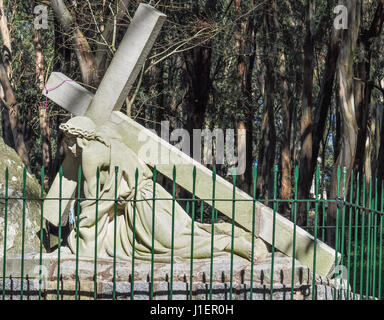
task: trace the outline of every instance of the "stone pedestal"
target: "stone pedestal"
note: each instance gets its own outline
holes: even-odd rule
[[[293,300],[312,300],[312,272],[297,261],[295,262],[294,279],[292,283],[292,259],[277,252],[274,259],[273,300],[290,300],[292,284],[294,289]],[[68,300],[75,300],[75,291],[76,257],[66,248],[62,249],[60,263],[59,299]],[[230,300],[230,259],[221,258],[213,260],[212,287],[212,300]],[[251,263],[241,258],[236,258],[233,265],[232,300],[250,300]],[[271,256],[254,262],[253,270],[253,300],[270,300],[271,276]],[[58,269],[57,252],[49,254],[43,254],[42,265],[42,271],[43,277],[41,287],[42,299],[49,300],[57,300],[57,273]],[[210,292],[210,260],[195,260],[193,266],[192,300],[209,300]],[[30,254],[25,257],[24,270],[23,299],[37,300],[39,296],[39,254]],[[79,277],[78,292],[80,300],[94,299],[94,262],[92,258],[87,259],[81,258],[78,263],[78,273]],[[151,272],[151,263],[135,260],[134,271],[134,300],[149,300],[151,288],[150,276]],[[98,260],[97,267],[97,299],[113,299],[113,260]],[[190,300],[190,263],[175,263],[173,275],[173,300]],[[116,262],[116,300],[131,300],[132,270],[132,261]],[[20,274],[21,262],[20,257],[15,256],[7,258],[6,289],[6,299],[20,300]],[[168,300],[170,295],[170,264],[155,263],[154,268],[154,274],[153,295],[155,300]],[[332,280],[316,275],[316,296],[318,300],[333,300],[334,289]],[[340,299],[346,299],[346,291],[342,291]],[[0,279],[0,290],[3,284]]]

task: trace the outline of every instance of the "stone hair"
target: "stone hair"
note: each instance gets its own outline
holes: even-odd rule
[[[106,146],[110,146],[109,145],[105,139],[103,139],[100,135],[99,136],[95,130],[86,130],[76,127],[69,125],[66,122],[65,124],[61,124],[59,127],[65,134],[69,134],[79,138],[83,138],[90,141],[98,141],[106,145]]]

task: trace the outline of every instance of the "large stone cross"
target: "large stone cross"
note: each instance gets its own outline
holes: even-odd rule
[[[192,173],[195,166],[197,175],[195,193],[198,198],[203,199],[212,198],[212,172],[204,166],[119,111],[126,97],[158,35],[166,16],[147,4],[140,5],[96,93],[93,94],[75,82],[66,82],[55,90],[49,92],[48,97],[63,108],[72,113],[79,116],[88,116],[98,125],[108,122],[110,126],[115,126],[128,146],[138,154],[144,142],[138,138],[144,133],[160,155],[167,154],[168,164],[155,163],[149,159],[144,160],[148,165],[152,166],[156,165],[158,171],[171,179],[174,164],[177,172],[176,183],[192,193]],[[255,213],[255,235],[270,244],[273,244],[273,210],[257,201]],[[293,237],[294,227],[293,223],[276,213],[275,236],[275,247],[280,251],[292,257]],[[252,231],[253,207],[253,199],[246,193],[236,188],[235,217],[235,221],[246,230]],[[297,227],[295,256],[303,265],[313,268],[314,238],[301,228]],[[218,175],[216,181],[216,195],[215,208],[232,219],[232,203],[233,185]],[[67,157],[63,163],[62,198],[70,198],[74,195],[77,184],[77,172],[72,158]],[[317,241],[317,255],[316,270],[318,274],[327,275],[333,267],[335,256],[335,251],[321,241]],[[57,226],[59,209],[58,200],[44,201],[45,218]],[[63,74],[54,72],[50,77],[47,83],[46,87],[54,87],[66,80],[71,80]],[[57,176],[46,198],[52,198],[52,194],[58,194],[59,186],[59,177]],[[61,200],[62,214],[68,208],[69,201]],[[209,200],[203,200],[209,204]]]

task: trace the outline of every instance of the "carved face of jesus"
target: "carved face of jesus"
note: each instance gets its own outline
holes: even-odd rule
[[[79,157],[81,154],[81,149],[77,144],[77,137],[73,135],[67,133],[65,136],[64,141],[66,148],[66,152],[70,154],[75,158]]]

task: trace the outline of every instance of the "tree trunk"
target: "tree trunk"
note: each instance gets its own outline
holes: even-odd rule
[[[204,124],[205,114],[209,97],[211,58],[211,49],[207,43],[207,47],[196,47],[185,55],[186,63],[185,61],[186,72],[185,74],[186,78],[187,92],[185,97],[186,105],[186,128],[192,137],[193,129],[202,129]]]
[[[6,111],[3,112],[3,133],[6,143],[10,142],[10,146],[14,147],[26,167],[30,169],[29,155],[25,144],[23,135],[19,127],[19,123],[18,119],[19,109],[16,102],[16,98],[13,92],[13,87],[10,79],[12,79],[11,60],[12,52],[11,39],[8,26],[6,11],[4,7],[3,0],[0,0],[0,10],[1,14],[0,21],[0,31],[3,43],[2,58],[2,65],[0,66],[0,70],[2,93],[2,102],[9,108],[8,115],[4,115]],[[10,133],[8,130],[12,131],[13,144],[10,138]]]
[[[300,160],[299,183],[299,193],[298,195],[300,199],[305,199],[309,195],[302,191],[310,190],[312,182],[311,170],[313,153],[313,125],[312,120],[313,98],[313,86],[314,66],[313,62],[314,58],[314,22],[315,0],[307,0],[307,13],[305,26],[306,28],[306,35],[304,45],[303,87],[302,102],[301,133],[301,151]],[[307,204],[303,203],[299,207],[299,213],[297,221],[298,225],[305,225],[307,222],[307,216],[305,208]]]
[[[372,41],[376,38],[379,37],[382,31],[384,20],[384,4],[380,2],[377,8],[369,29],[362,31],[358,39],[358,44],[363,55],[362,61],[357,65],[357,80],[355,84],[355,94],[356,116],[356,120],[359,128],[356,151],[355,168],[361,174],[365,173],[367,186],[371,181],[372,174],[364,170],[370,166],[367,167],[369,160],[364,157],[370,153],[365,150],[370,144],[366,142],[370,140],[368,126],[368,121],[370,117],[370,109],[373,86],[374,84],[371,80]]]
[[[376,175],[378,182],[379,180],[378,187],[378,194],[382,194],[383,190],[382,189],[382,182],[384,179],[384,109],[383,105],[377,110],[378,115],[378,119],[377,121],[380,125],[378,128],[378,134],[376,138],[377,161],[376,162]],[[381,204],[382,200],[380,196],[379,199],[378,207],[381,208]],[[382,102],[383,103],[384,101],[384,91],[383,93]]]
[[[86,38],[77,25],[74,19],[62,0],[51,0],[51,5],[53,9],[58,20],[63,28],[66,32],[71,33],[74,45],[77,58],[79,62],[83,83],[91,87],[89,89],[94,91],[99,86],[100,80],[99,73],[97,67],[97,60],[95,56],[92,52],[89,44]]]
[[[263,18],[263,30],[265,34],[265,39],[269,39],[269,43],[264,43],[265,69],[265,87],[263,99],[265,112],[262,124],[260,144],[259,145],[258,173],[257,184],[257,198],[273,198],[274,177],[274,173],[276,138],[275,118],[274,109],[275,79],[275,72],[273,64],[275,56],[275,49],[272,55],[269,47],[270,43],[275,43],[275,34],[273,28],[273,22],[271,22],[267,11],[266,11]]]
[[[251,13],[245,22],[238,23],[237,28],[235,49],[238,56],[237,61],[237,76],[239,95],[240,97],[237,101],[237,108],[238,112],[237,119],[238,124],[237,126],[237,130],[246,129],[246,139],[245,146],[238,146],[238,150],[244,147],[246,157],[245,172],[239,176],[238,181],[239,187],[248,193],[252,194],[253,186],[253,166],[254,162],[253,151],[254,125],[255,111],[253,107],[252,87],[253,79],[253,73],[256,55],[255,53],[256,47],[256,38],[254,22],[254,17]],[[235,10],[237,15],[241,15],[240,1],[236,1]]]
[[[203,43],[184,53],[184,64],[185,70],[183,82],[186,92],[184,99],[185,101],[185,120],[186,128],[192,138],[193,135],[193,129],[203,129],[206,111],[210,93],[212,80],[210,77],[212,62],[212,55],[211,40],[208,40]],[[204,18],[201,13],[198,3],[194,2],[192,9],[194,14],[199,17]],[[214,1],[210,0],[205,3],[205,15],[212,13],[212,6]]]
[[[96,59],[97,69],[101,79],[107,69],[109,64],[116,49],[116,43],[115,43],[120,26],[125,15],[127,15],[127,10],[130,0],[118,0],[117,12],[115,12],[115,16],[111,17],[108,21],[103,27],[103,32],[101,38],[98,42],[97,46]]]
[[[282,115],[281,151],[281,198],[286,200],[291,199],[292,183],[291,179],[292,173],[291,146],[291,139],[292,117],[293,105],[292,100],[288,97],[290,96],[288,80],[288,71],[287,73],[288,66],[286,54],[282,49],[278,49],[278,57],[280,64],[279,76],[280,75],[278,83],[282,83],[281,89],[282,93],[281,97]],[[274,25],[277,33],[277,42],[282,41],[282,36],[280,22],[279,23],[276,1],[274,0],[272,3]],[[279,211],[285,215],[289,212],[290,206],[289,202],[283,202]],[[290,41],[293,41],[292,37]]]
[[[42,153],[43,165],[45,173],[44,188],[48,190],[50,183],[49,179],[52,160],[52,154],[50,138],[50,125],[49,118],[47,114],[47,109],[45,105],[39,104],[39,117],[40,129],[42,140]],[[36,83],[38,88],[40,92],[44,89],[45,83],[45,79],[44,56],[43,51],[40,40],[40,34],[38,30],[34,30],[34,39],[33,39],[35,50],[35,67]],[[35,8],[33,4],[32,9]]]
[[[354,163],[356,152],[358,128],[356,120],[356,116],[354,98],[354,76],[353,72],[354,64],[354,58],[360,26],[360,18],[361,0],[349,0],[342,3],[348,8],[348,14],[349,28],[342,33],[342,41],[340,49],[340,54],[338,62],[338,85],[340,104],[340,110],[342,121],[342,125],[341,148],[335,164],[331,181],[331,189],[330,198],[333,199],[337,196],[337,189],[338,185],[337,172],[338,166],[346,168],[346,188],[345,192],[347,192],[352,168]],[[327,225],[335,225],[336,219],[336,206],[334,203],[329,206],[327,221]],[[327,237],[331,245],[335,243],[335,234],[328,233]],[[339,196],[343,197],[342,182],[341,183]],[[340,180],[343,181],[343,176]]]
[[[55,58],[53,66],[53,70],[59,71],[65,74],[70,75],[71,56],[71,49],[65,44],[69,41],[60,24],[56,16],[54,16],[54,46]],[[63,136],[62,132],[59,128],[59,126],[63,120],[67,118],[67,116],[60,115],[60,114],[56,115],[54,123],[56,135],[56,150],[55,154],[54,159],[51,164],[51,168],[49,174],[49,183],[52,183],[61,165],[64,160],[65,156],[64,150],[62,146],[62,142]]]

